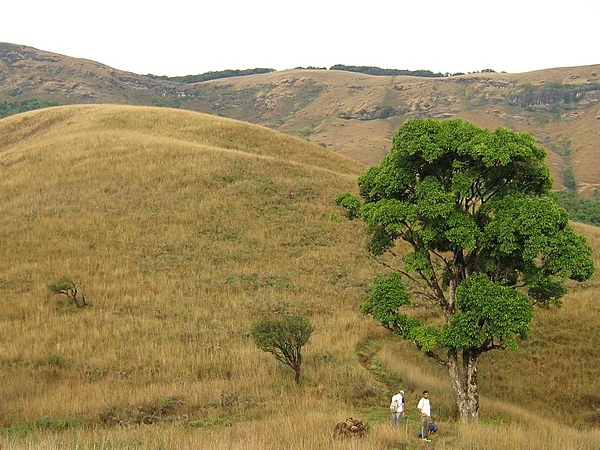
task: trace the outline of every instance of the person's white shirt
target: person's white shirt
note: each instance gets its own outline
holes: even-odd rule
[[[397,393],[398,394],[393,395],[391,399],[392,404],[395,400],[398,407],[396,411],[395,412],[400,413],[404,411],[404,407],[403,396],[401,392]]]
[[[427,416],[431,416],[430,409],[430,402],[428,398],[422,397],[419,401],[417,408],[421,413],[422,414]]]

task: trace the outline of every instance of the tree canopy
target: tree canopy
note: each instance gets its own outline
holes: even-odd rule
[[[494,349],[513,348],[529,334],[534,306],[559,306],[566,291],[564,280],[584,281],[595,271],[590,246],[570,229],[568,212],[558,205],[550,192],[552,181],[544,159],[547,152],[536,144],[531,135],[500,128],[493,130],[483,129],[463,120],[410,119],[394,135],[392,148],[379,165],[369,169],[358,178],[359,196],[342,192],[335,201],[346,209],[347,218],[364,220],[368,237],[367,250],[391,270],[375,279],[370,295],[361,307],[364,312],[370,314],[390,331],[411,341],[426,355],[447,366],[460,417],[464,421],[477,421],[478,415],[477,360],[482,353]]]

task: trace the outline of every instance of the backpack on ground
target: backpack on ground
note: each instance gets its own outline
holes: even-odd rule
[[[436,423],[435,425],[435,422],[430,422],[428,425],[427,436],[430,436],[438,431],[438,427]],[[423,438],[421,431],[419,431],[417,435],[419,438]]]

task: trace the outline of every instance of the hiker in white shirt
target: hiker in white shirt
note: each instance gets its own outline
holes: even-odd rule
[[[404,391],[400,389],[391,399],[390,410],[392,417],[392,423],[395,425],[399,425],[404,414],[405,406]]]
[[[431,407],[429,397],[429,393],[426,389],[423,393],[423,397],[419,401],[417,407],[421,415],[421,438],[424,440],[429,442],[428,434],[429,424],[431,421]]]

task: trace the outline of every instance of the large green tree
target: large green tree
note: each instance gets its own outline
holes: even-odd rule
[[[531,135],[500,128],[493,130],[483,129],[463,120],[410,119],[399,128],[393,139],[392,148],[379,165],[371,168],[358,178],[359,194],[341,193],[335,203],[344,207],[348,218],[365,221],[368,237],[367,250],[390,270],[375,279],[368,299],[362,305],[363,311],[371,315],[391,332],[411,341],[426,355],[447,366],[459,416],[462,422],[477,422],[479,415],[477,371],[479,357],[490,350],[512,348],[528,336],[535,306],[559,306],[566,291],[565,280],[583,281],[590,278],[595,270],[587,240],[571,231],[567,212],[549,195],[552,181],[544,159],[547,152],[536,145]]]

